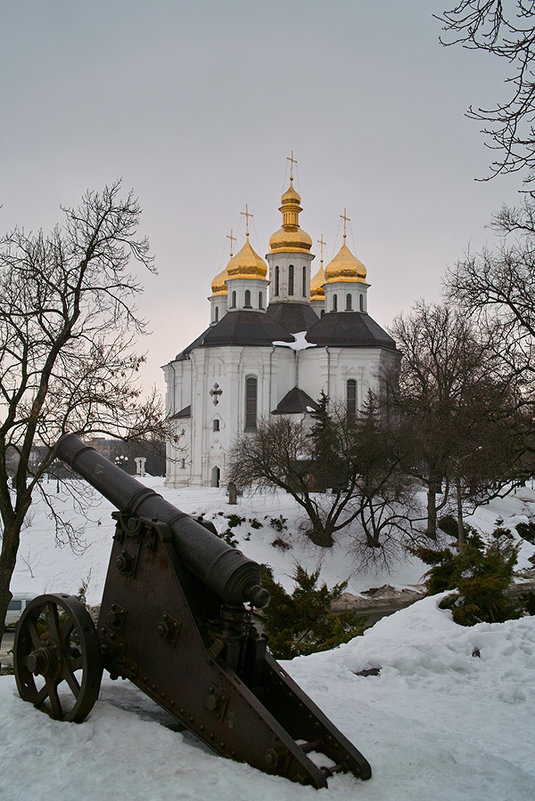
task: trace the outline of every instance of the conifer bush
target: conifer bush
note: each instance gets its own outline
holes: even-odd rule
[[[458,550],[447,548],[437,551],[422,547],[414,549],[414,553],[432,568],[427,573],[427,589],[429,595],[451,590],[456,590],[441,602],[441,608],[450,608],[455,622],[461,625],[470,626],[482,621],[491,622],[499,622],[520,617],[520,612],[505,594],[513,576],[514,567],[517,561],[518,546],[514,544],[510,531],[497,527],[492,536],[492,540],[485,546],[478,534],[471,532],[466,543]]]
[[[362,633],[364,626],[349,613],[338,614],[331,611],[331,605],[345,590],[348,582],[342,582],[329,589],[325,583],[318,587],[320,570],[309,572],[297,563],[292,576],[295,582],[295,587],[292,594],[288,594],[282,586],[274,580],[272,570],[267,566],[262,566],[262,583],[271,594],[271,599],[263,620],[264,629],[269,638],[269,649],[275,658],[290,659],[296,656],[331,649]]]

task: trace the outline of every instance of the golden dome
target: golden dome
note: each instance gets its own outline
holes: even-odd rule
[[[333,283],[338,281],[345,282],[366,282],[367,270],[363,263],[354,256],[346,245],[344,236],[344,242],[340,250],[333,260],[328,265],[325,271],[326,279],[326,283]]]
[[[310,289],[310,297],[311,301],[316,300],[324,300],[325,296],[323,285],[326,281],[325,271],[321,265],[319,269],[311,280]]]
[[[267,272],[267,265],[263,259],[257,254],[251,246],[247,234],[246,242],[240,251],[234,256],[229,261],[226,269],[227,279],[245,278],[250,279],[260,278],[265,279]]]
[[[281,206],[278,210],[282,212],[283,218],[282,228],[273,234],[270,239],[270,253],[285,252],[309,252],[312,245],[312,241],[309,235],[299,227],[299,214],[302,210],[300,205],[301,199],[299,195],[293,187],[293,178],[290,178],[290,186],[286,192],[281,196]]]
[[[211,286],[212,292],[212,296],[223,296],[228,294],[227,284],[225,282],[228,277],[227,268],[226,266],[225,269],[218,274],[212,281]]]

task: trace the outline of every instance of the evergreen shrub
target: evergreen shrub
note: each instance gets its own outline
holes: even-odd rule
[[[492,541],[485,546],[480,537],[475,532],[469,535],[466,542],[459,550],[447,548],[437,551],[422,547],[414,549],[414,553],[432,568],[427,573],[427,589],[429,595],[451,590],[456,590],[441,602],[441,608],[451,608],[454,621],[461,625],[470,626],[482,621],[491,622],[499,622],[520,617],[520,612],[504,593],[512,579],[514,567],[517,561],[518,546],[515,545],[509,530],[497,527],[492,536]]]
[[[363,632],[362,622],[349,613],[335,614],[330,608],[333,601],[339,598],[347,586],[347,582],[342,582],[329,589],[325,583],[318,587],[320,571],[307,572],[301,565],[296,564],[292,577],[296,583],[292,594],[288,594],[282,586],[274,580],[272,570],[267,566],[262,566],[262,583],[271,594],[271,600],[263,619],[264,629],[269,638],[269,649],[275,658],[290,659],[296,656],[331,649]]]

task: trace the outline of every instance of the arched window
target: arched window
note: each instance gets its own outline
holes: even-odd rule
[[[302,294],[305,299],[307,296],[307,279],[306,281],[307,275],[306,266],[303,266],[302,271]]]
[[[251,307],[251,294],[250,290],[245,290],[244,303],[244,305],[247,309]]]
[[[220,423],[219,419],[214,419],[213,422],[213,431],[216,432],[220,431]]]
[[[355,379],[349,379],[346,383],[346,402],[347,414],[348,420],[354,420],[356,416],[357,406],[357,383]]]
[[[219,319],[219,307],[217,306],[215,307],[214,318],[214,322],[216,322],[217,323]]]
[[[279,296],[279,292],[280,274],[279,266],[275,266],[275,281],[274,294],[277,298]]]
[[[236,291],[234,291],[232,292],[231,301],[231,308],[235,308],[236,306]]]
[[[337,296],[335,293],[333,296],[333,311],[337,311]]]
[[[293,296],[294,292],[294,267],[293,265],[289,265],[288,270],[288,294]]]
[[[245,432],[256,431],[257,415],[257,378],[250,376],[246,380],[245,411]]]
[[[322,308],[320,313],[320,317],[323,317],[325,314],[325,310],[326,309]]]
[[[263,307],[263,293],[261,292],[259,292],[259,299],[258,304],[260,309],[264,308]]]
[[[361,294],[360,293],[359,299],[360,311],[363,312],[364,310],[364,296]]]
[[[346,295],[346,311],[351,311],[352,309],[352,298],[350,293],[349,293],[347,294]]]

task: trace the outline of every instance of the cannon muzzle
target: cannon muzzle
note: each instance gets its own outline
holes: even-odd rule
[[[179,510],[154,491],[136,480],[85,443],[76,434],[64,434],[57,443],[57,455],[84,478],[120,511],[165,524],[172,532],[174,548],[183,565],[201,580],[227,604],[239,604],[248,601],[258,608],[264,608],[269,602],[269,593],[261,584],[259,565],[228,545],[187,514]]]

